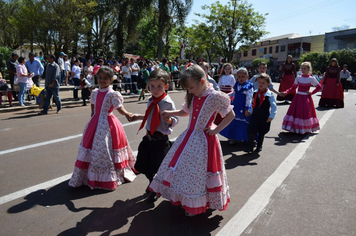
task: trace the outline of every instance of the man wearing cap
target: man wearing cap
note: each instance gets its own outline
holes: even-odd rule
[[[9,75],[10,83],[11,87],[12,95],[15,101],[16,99],[17,101],[17,97],[16,92],[14,88],[14,80],[16,73],[16,66],[19,64],[17,60],[18,59],[18,55],[15,51],[13,54],[12,52],[12,57],[7,62],[7,68]]]
[[[62,84],[65,77],[65,69],[64,60],[63,58],[65,54],[64,52],[60,52],[60,55],[58,59],[58,64],[60,68],[60,79],[59,83]]]
[[[34,75],[32,78],[33,83],[38,87],[40,87],[40,77],[42,76],[44,69],[44,68],[40,61],[36,59],[35,58],[35,54],[32,52],[30,52],[28,56],[29,58],[30,59],[26,61],[25,66],[26,66],[29,73],[34,73]]]
[[[60,76],[60,69],[59,65],[55,62],[56,57],[53,55],[49,55],[48,58],[48,63],[46,67],[45,80],[46,98],[44,106],[42,111],[37,114],[42,115],[43,115],[47,114],[50,103],[53,95],[57,108],[57,114],[62,112],[61,111],[61,100],[59,96],[59,90],[60,84],[59,85]]]

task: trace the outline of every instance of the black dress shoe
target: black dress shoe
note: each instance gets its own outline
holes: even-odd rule
[[[256,150],[254,151],[258,152],[261,152],[262,150],[262,146],[257,146]]]
[[[249,146],[245,148],[244,151],[245,152],[249,153],[253,152],[253,147]]]
[[[154,192],[151,192],[146,199],[147,204],[148,203],[152,203],[158,200],[159,196],[156,196],[158,195]]]

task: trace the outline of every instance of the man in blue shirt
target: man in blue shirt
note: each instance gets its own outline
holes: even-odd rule
[[[29,60],[26,61],[25,66],[26,66],[29,73],[34,73],[34,75],[32,78],[34,84],[38,87],[40,87],[40,78],[42,75],[44,71],[44,68],[41,62],[40,61],[35,59],[35,57],[34,53],[30,52],[29,55]]]

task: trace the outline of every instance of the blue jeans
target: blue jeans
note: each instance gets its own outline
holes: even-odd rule
[[[54,101],[55,101],[57,107],[57,111],[61,110],[61,100],[59,96],[59,87],[54,88],[46,87],[46,98],[44,108],[43,107],[43,112],[47,113],[50,103],[52,96],[54,97]]]
[[[61,78],[60,79],[60,84],[62,84],[64,79],[65,79],[66,71],[64,70],[63,69],[60,73]]]
[[[19,92],[18,96],[19,104],[21,105],[25,103],[25,96],[27,89],[27,83],[23,83],[19,82],[18,84],[19,88]]]
[[[130,92],[132,92],[132,88],[131,84],[132,82],[131,78],[125,78],[124,76],[124,82],[125,86],[124,86],[126,94],[127,92],[127,88],[129,87]]]
[[[80,85],[80,79],[78,78],[72,78],[72,81],[75,87],[74,88],[73,93],[73,97],[74,99],[78,99],[78,89]]]

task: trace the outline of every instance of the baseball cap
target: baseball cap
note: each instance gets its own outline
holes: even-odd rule
[[[63,52],[60,53],[61,56],[66,54]]]

